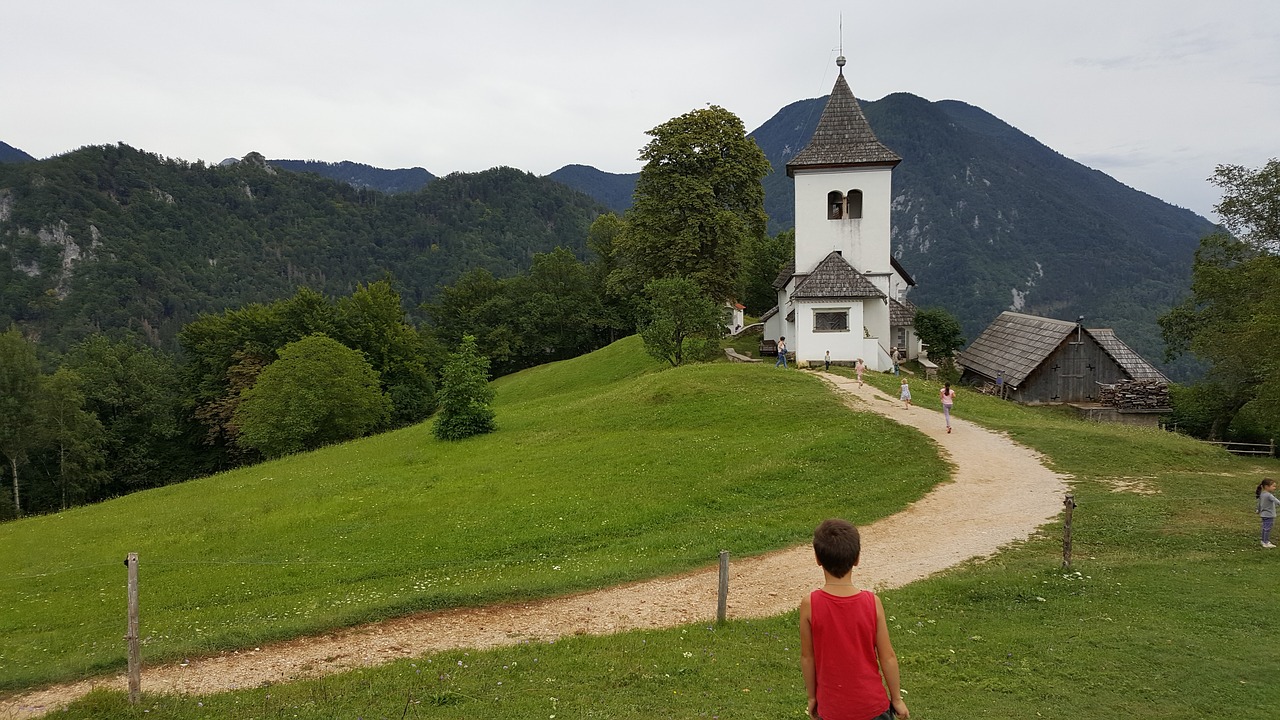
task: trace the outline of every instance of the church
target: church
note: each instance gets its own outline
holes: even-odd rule
[[[870,370],[890,371],[895,352],[904,360],[918,357],[921,347],[913,329],[914,308],[905,297],[914,280],[891,255],[892,172],[902,158],[877,140],[843,74],[844,57],[838,58],[839,75],[809,144],[789,161],[785,169],[795,184],[795,262],[784,268],[773,285],[778,291],[778,305],[762,315],[765,339],[783,339],[800,366],[821,363],[828,351],[833,363],[848,365],[861,358]]]

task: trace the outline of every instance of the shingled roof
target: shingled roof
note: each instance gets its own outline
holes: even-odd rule
[[[900,300],[889,299],[890,325],[896,327],[901,326],[905,327],[914,325],[914,318],[917,308],[908,300],[904,298]]]
[[[989,378],[995,378],[1002,370],[1005,381],[1016,388],[1078,327],[1077,323],[1004,311],[971,345],[957,356],[959,363],[970,370]],[[1133,380],[1146,379],[1168,382],[1167,378],[1119,339],[1112,329],[1083,329]]]
[[[788,176],[794,177],[794,169],[850,166],[855,165],[898,165],[902,158],[882,144],[875,136],[841,71],[810,141],[786,166]]]
[[[1019,386],[1059,345],[1077,327],[1077,323],[1005,311],[996,318],[968,348],[958,354],[958,362],[965,367],[993,380],[1001,372],[1006,383],[1014,387]]]
[[[787,283],[795,273],[795,264],[793,260],[787,262],[780,271],[773,283],[774,290],[780,290],[785,287]]]
[[[887,297],[874,284],[850,265],[839,252],[833,251],[816,266],[803,280],[799,281],[791,294],[792,299],[810,300],[821,299],[825,300],[873,298]]]
[[[1166,376],[1140,356],[1116,336],[1112,329],[1089,329],[1085,330],[1095,339],[1105,352],[1135,380],[1156,380],[1167,383],[1169,382]]]

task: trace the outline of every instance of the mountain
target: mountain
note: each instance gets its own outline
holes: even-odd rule
[[[1004,309],[1071,320],[1083,315],[1089,327],[1112,327],[1148,360],[1161,361],[1164,347],[1155,319],[1183,297],[1189,288],[1191,262],[1200,238],[1216,229],[1207,219],[1136,190],[1060,154],[980,108],[959,101],[931,101],[900,92],[861,106],[880,141],[904,158],[894,172],[893,253],[918,283],[909,296],[919,306],[942,306],[957,316],[971,340]],[[774,169],[764,180],[771,233],[794,227],[794,184],[785,174],[785,163],[808,143],[826,102],[826,97],[790,103],[752,133]],[[610,206],[625,178],[585,168],[576,172],[576,187]],[[1179,376],[1179,367],[1164,368]]]
[[[289,296],[302,284],[329,295],[349,294],[357,284],[392,276],[408,307],[415,308],[469,269],[486,268],[501,278],[527,268],[534,256],[563,246],[584,257],[586,232],[604,207],[559,183],[511,168],[447,175],[414,192],[389,195],[306,173],[279,171],[256,152],[228,165],[213,166],[170,159],[122,145],[93,146],[41,161],[0,165],[0,328],[16,322],[54,348],[64,348],[92,331],[131,329],[160,346],[170,345],[179,328],[201,313]]]
[[[630,207],[639,173],[623,174],[608,173],[589,166],[573,164],[565,166],[546,176],[592,197],[617,214],[621,214]]]
[[[268,160],[271,166],[290,171],[312,173],[344,183],[360,189],[371,189],[390,194],[419,191],[437,177],[421,167],[394,169],[384,169],[365,164],[348,161],[333,163],[310,160]]]
[[[23,151],[13,147],[4,142],[0,142],[0,163],[21,163],[33,161],[36,159]]]

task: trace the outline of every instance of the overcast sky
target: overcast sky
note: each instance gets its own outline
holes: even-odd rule
[[[201,3],[130,0],[5,0],[0,9],[4,40],[0,45],[0,139],[41,159],[86,145],[121,142],[167,156],[212,162],[257,151],[271,158],[357,161],[387,168],[421,166],[438,175],[508,165],[543,175],[574,162],[613,172],[635,172],[647,129],[710,102],[734,111],[752,131],[789,102],[826,95],[834,82],[842,16],[846,74],[857,97],[871,100],[904,91],[932,100],[955,99],[979,106],[1065,155],[1165,200],[1210,217],[1219,192],[1206,181],[1219,162],[1257,167],[1280,154],[1280,3],[1275,0],[1082,0],[1053,4],[1020,0],[860,2],[753,0],[473,2],[215,0]]]

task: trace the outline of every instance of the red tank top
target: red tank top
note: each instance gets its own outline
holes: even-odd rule
[[[875,647],[877,620],[875,597],[869,590],[847,597],[834,596],[820,589],[811,592],[811,625],[817,685],[817,709],[822,720],[868,720],[886,711],[890,704],[888,694],[882,682]]]

